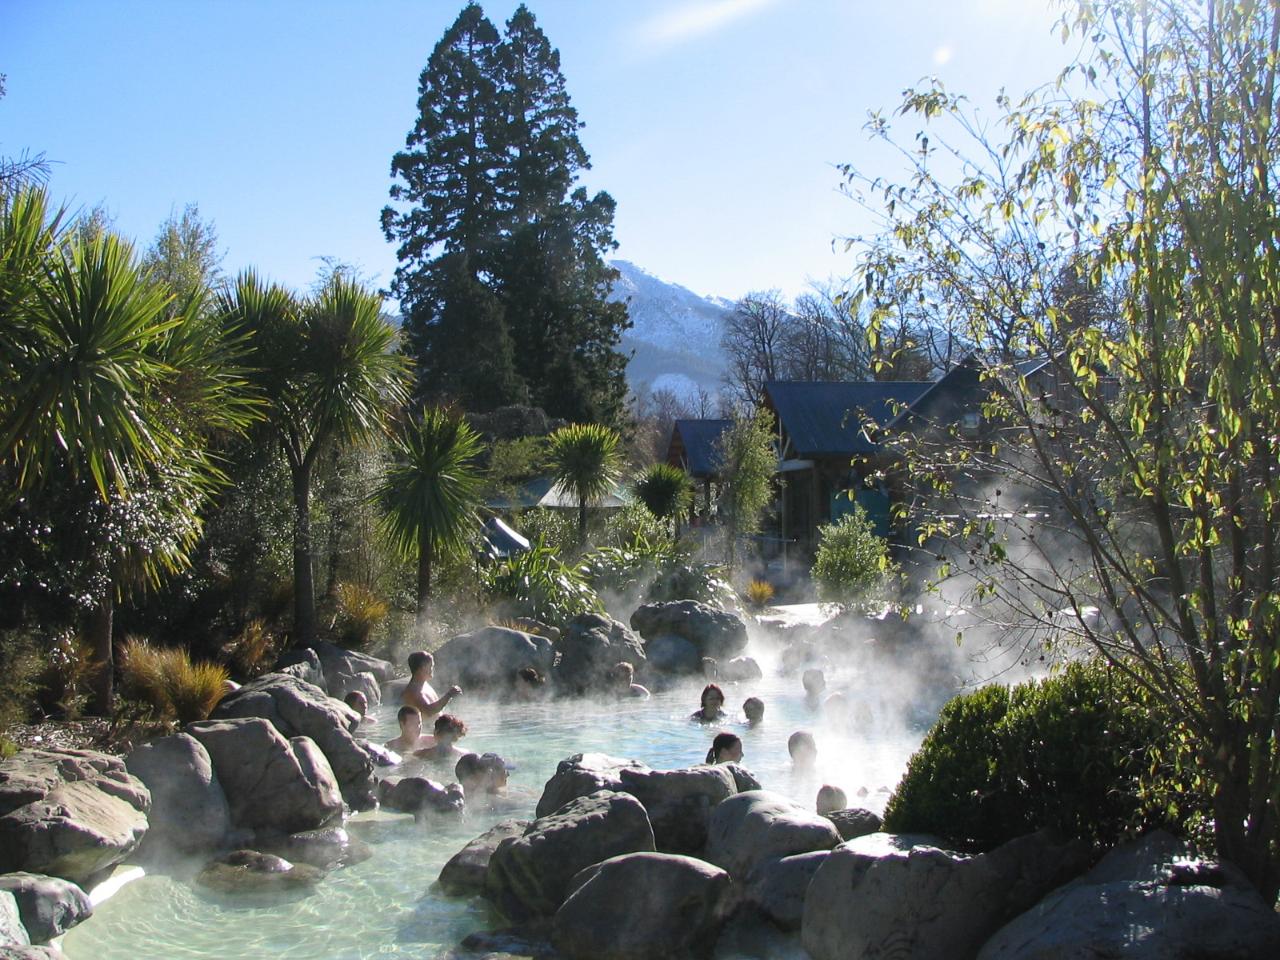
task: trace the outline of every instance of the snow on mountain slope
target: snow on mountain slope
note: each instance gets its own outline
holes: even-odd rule
[[[610,300],[626,302],[633,327],[621,338],[623,351],[634,351],[626,376],[633,388],[646,383],[651,389],[666,388],[692,397],[698,386],[713,393],[718,390],[726,362],[720,343],[723,321],[731,306],[727,301],[704,298],[681,286],[664,282],[627,261],[615,260],[610,264],[621,273],[610,294]]]

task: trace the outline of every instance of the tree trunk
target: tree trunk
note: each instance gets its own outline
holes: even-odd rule
[[[291,467],[293,488],[294,510],[293,572],[294,576],[294,646],[308,646],[315,640],[315,608],[309,502],[310,468],[307,463],[299,467]]]
[[[432,545],[429,540],[424,540],[420,546],[418,562],[417,583],[417,620],[420,627],[425,622],[430,604],[431,576],[433,554]]]
[[[90,712],[95,715],[106,717],[111,715],[114,709],[114,669],[113,636],[114,585],[110,585],[100,603],[87,615],[84,628],[87,639],[93,651],[95,670],[92,681]]]
[[[579,505],[579,541],[580,545],[585,545],[587,538],[587,502],[585,498],[580,498]]]

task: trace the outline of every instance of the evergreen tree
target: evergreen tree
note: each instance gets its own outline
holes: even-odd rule
[[[434,51],[420,82],[420,119],[393,163],[392,199],[412,202],[409,211],[383,210],[384,231],[401,245],[394,289],[405,309],[405,346],[419,363],[419,399],[452,399],[477,412],[520,401],[536,403],[553,416],[577,420],[617,420],[625,397],[625,358],[615,350],[627,322],[625,306],[605,302],[615,274],[602,259],[615,245],[612,234],[614,202],[606,192],[591,197],[573,183],[590,162],[576,134],[582,125],[568,98],[558,56],[527,7],[521,6],[508,22],[502,43],[475,3],[468,5]]]

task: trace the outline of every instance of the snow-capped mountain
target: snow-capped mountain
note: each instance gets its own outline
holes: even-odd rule
[[[702,297],[683,287],[660,280],[628,261],[614,260],[610,264],[621,273],[610,295],[610,300],[626,302],[633,327],[621,338],[621,350],[634,353],[628,366],[627,377],[633,388],[645,384],[652,390],[666,388],[684,397],[692,397],[700,387],[713,394],[719,389],[726,362],[720,343],[723,321],[732,304],[725,300]]]

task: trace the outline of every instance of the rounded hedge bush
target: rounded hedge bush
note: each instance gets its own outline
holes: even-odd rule
[[[885,812],[884,830],[901,833],[930,833],[976,849],[987,849],[1044,827],[1103,846],[1156,826],[1172,826],[1152,798],[1163,793],[1151,784],[1153,764],[1173,724],[1168,714],[1117,671],[1100,662],[1074,663],[1048,679],[1006,687],[994,684],[950,700],[912,759]]]

